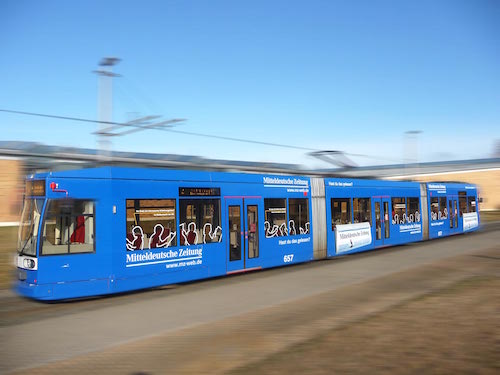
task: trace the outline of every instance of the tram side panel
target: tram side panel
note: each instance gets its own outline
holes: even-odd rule
[[[328,257],[369,250],[374,248],[418,241],[423,239],[420,191],[418,183],[347,179],[325,179],[326,201],[327,229]]]
[[[113,184],[114,205],[116,209],[113,224],[114,245],[113,250],[114,292],[147,288],[215,276],[226,273],[223,265],[224,243],[219,223],[224,219],[220,204],[220,193],[213,183],[189,182],[189,187],[194,194],[183,201],[179,201],[179,190],[180,184],[176,181],[114,179]],[[205,221],[213,227],[206,232],[204,240],[200,228],[204,222],[205,217],[210,217]],[[199,197],[202,190],[206,197]],[[198,189],[198,196],[193,190]],[[212,225],[215,219],[217,225]]]
[[[263,205],[263,224],[261,228],[263,252],[262,267],[274,267],[313,260],[313,236],[315,229],[313,223],[313,210],[311,198],[311,178],[301,176],[284,176],[260,175],[260,180],[255,187],[257,193],[261,198]]]
[[[477,189],[476,185],[461,183],[437,182],[427,183],[429,231],[429,237],[430,239],[448,236],[476,230],[479,228],[480,221],[478,209]]]
[[[389,213],[391,231],[389,241],[384,241],[384,245],[396,245],[424,240],[424,234],[423,223],[424,225],[423,208],[424,200],[421,196],[420,191],[420,184],[412,182],[395,182],[389,187],[381,189],[388,191],[386,192],[390,197],[389,203],[390,207],[390,215]],[[377,182],[381,184],[385,184],[388,182]]]
[[[116,209],[114,216],[114,291],[121,291],[144,288],[222,275],[252,269],[273,267],[312,260],[311,209],[308,179],[295,177],[222,174],[215,174],[207,179],[205,175],[193,173],[190,182],[178,182],[171,171],[171,181],[149,180],[114,180],[113,185],[114,205]]]

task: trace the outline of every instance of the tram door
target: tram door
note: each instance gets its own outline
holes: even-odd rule
[[[375,241],[374,239],[375,246],[380,246],[384,245],[390,237],[390,219],[389,198],[373,198],[374,203],[375,229]]]
[[[259,251],[259,201],[255,199],[226,199],[227,218],[228,222],[227,229],[227,273],[260,266]]]
[[[448,209],[449,229],[451,234],[458,232],[459,232],[458,227],[458,197],[456,196],[448,196]]]

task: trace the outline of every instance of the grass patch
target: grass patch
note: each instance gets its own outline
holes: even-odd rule
[[[345,373],[363,374],[370,373],[395,373],[410,374],[433,373],[499,373],[497,343],[500,330],[496,324],[499,303],[495,296],[500,285],[500,278],[491,276],[476,276],[456,283],[437,292],[432,292],[391,308],[381,313],[342,327],[328,330],[319,335],[255,362],[233,369],[228,373],[241,375],[259,373],[271,374],[294,373],[314,373],[318,374]]]

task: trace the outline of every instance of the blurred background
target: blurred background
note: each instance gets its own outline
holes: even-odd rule
[[[2,45],[0,107],[0,234],[10,246],[2,247],[1,288],[7,287],[5,270],[10,261],[7,254],[14,249],[25,175],[37,170],[86,167],[104,163],[236,169],[263,168],[294,171],[322,170],[338,174],[399,179],[465,181],[481,185],[483,218],[499,209],[500,101],[500,5],[494,1],[349,2],[316,0],[311,2],[267,1],[238,2],[228,1],[149,1],[145,4],[132,1],[45,2],[4,0],[0,5],[0,38]]]

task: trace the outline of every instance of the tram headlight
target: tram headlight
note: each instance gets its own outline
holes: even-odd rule
[[[24,268],[33,269],[35,266],[35,261],[31,259],[24,259],[23,264]]]

